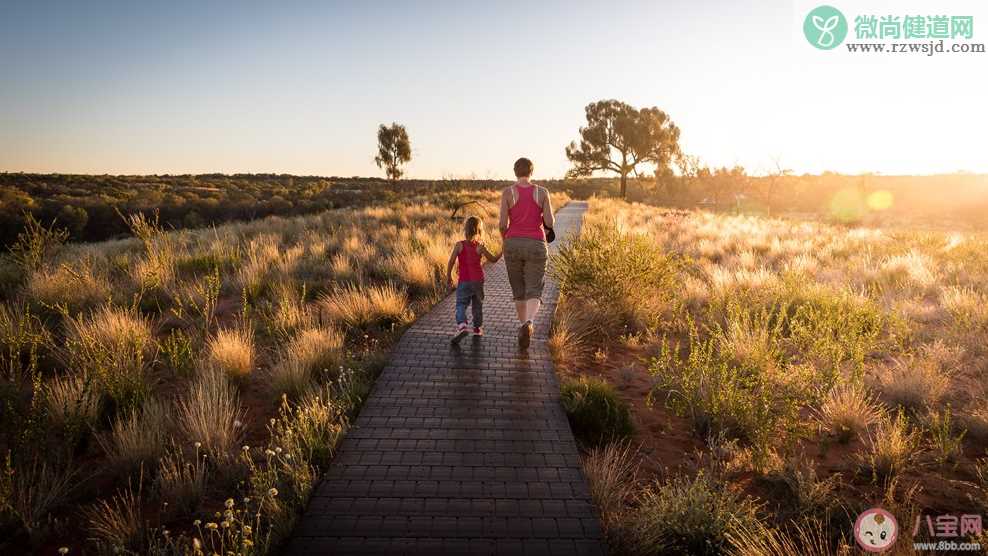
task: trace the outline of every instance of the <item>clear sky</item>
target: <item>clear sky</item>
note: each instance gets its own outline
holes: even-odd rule
[[[408,176],[427,178],[449,176],[508,177],[514,159],[523,154],[535,159],[538,176],[561,176],[568,167],[563,147],[577,136],[586,103],[608,97],[664,109],[682,129],[682,147],[712,165],[742,164],[755,173],[767,170],[775,157],[796,172],[930,173],[955,170],[988,171],[983,135],[987,125],[988,54],[927,56],[862,55],[813,49],[801,35],[802,20],[817,1],[670,1],[608,2],[408,1],[402,2],[92,1],[0,0],[0,171],[128,173],[277,172],[343,176],[384,174],[373,164],[377,125],[397,121],[407,125],[414,149]],[[988,42],[988,10],[978,1],[878,2],[830,2],[846,13],[975,14],[975,42]]]

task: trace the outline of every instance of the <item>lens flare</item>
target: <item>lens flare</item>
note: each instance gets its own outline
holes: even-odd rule
[[[876,211],[883,211],[891,208],[894,202],[894,196],[890,191],[884,190],[879,190],[868,195],[867,200],[867,207]]]
[[[837,191],[831,199],[829,206],[831,216],[838,221],[847,223],[856,222],[862,219],[865,215],[867,211],[867,204],[860,190],[856,188],[845,188]]]

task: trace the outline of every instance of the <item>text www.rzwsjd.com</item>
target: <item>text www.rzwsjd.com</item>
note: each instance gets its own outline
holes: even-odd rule
[[[985,43],[977,43],[957,42],[948,44],[942,41],[916,42],[899,42],[871,43],[849,42],[845,44],[848,52],[863,53],[917,54],[923,54],[929,56],[937,54],[957,53],[968,54],[985,53]]]

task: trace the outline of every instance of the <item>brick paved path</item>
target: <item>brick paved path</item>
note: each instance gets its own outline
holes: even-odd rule
[[[559,290],[548,281],[532,344],[526,355],[517,349],[517,323],[503,262],[486,267],[485,338],[467,337],[456,350],[449,345],[455,295],[448,297],[411,326],[402,337],[322,482],[316,487],[311,502],[286,549],[286,554],[561,554],[603,554],[600,529],[568,422],[559,404],[559,389],[545,341]],[[586,203],[572,202],[557,213],[557,246],[565,236],[579,229]]]

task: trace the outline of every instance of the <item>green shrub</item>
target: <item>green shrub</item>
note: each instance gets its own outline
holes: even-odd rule
[[[11,257],[17,266],[25,273],[37,271],[41,269],[52,260],[68,238],[70,232],[60,228],[56,229],[54,223],[47,228],[43,225],[30,213],[25,213],[24,228],[10,248]]]
[[[751,527],[758,523],[757,507],[749,498],[743,497],[701,473],[693,478],[680,477],[665,483],[656,483],[646,488],[639,498],[639,503],[629,526],[633,552],[642,554],[699,555],[716,555],[728,553],[731,546],[730,535],[740,527]]]
[[[723,353],[718,338],[702,340],[694,326],[690,328],[689,353],[684,359],[663,339],[659,356],[652,360],[649,371],[657,380],[650,397],[664,395],[667,406],[680,415],[691,418],[695,430],[701,437],[722,432],[751,444],[757,457],[765,455],[774,447],[795,437],[805,424],[801,423],[800,410],[814,398],[814,386],[818,379],[811,367],[791,365],[784,367],[761,369],[735,364],[733,353]]]
[[[21,383],[28,379],[37,371],[40,359],[49,352],[51,344],[51,335],[40,320],[26,306],[16,305],[0,304],[0,376],[14,382]]]
[[[858,378],[862,375],[866,357],[880,347],[883,333],[890,324],[889,320],[873,302],[853,299],[845,295],[836,295],[828,297],[819,297],[811,302],[796,305],[788,324],[790,341],[805,359],[830,373],[827,386],[832,386],[839,372],[845,368]]]
[[[235,266],[239,261],[234,255],[221,253],[209,252],[180,257],[176,262],[176,271],[183,276],[195,277],[229,270]]]
[[[564,382],[561,387],[562,405],[577,437],[591,445],[597,445],[630,436],[634,430],[628,406],[618,396],[611,385],[602,379],[583,377],[578,379]]]
[[[89,376],[93,376],[101,389],[111,411],[123,414],[141,406],[148,392],[147,368],[156,348],[150,322],[134,311],[123,310],[107,305],[97,310],[88,318],[69,318],[67,325],[66,352],[66,364]]]
[[[964,437],[967,430],[959,430],[952,417],[951,409],[948,404],[941,413],[934,411],[928,414],[926,426],[929,437],[928,443],[936,463],[940,465],[950,462],[955,462],[962,454]]]
[[[662,251],[651,238],[642,235],[623,233],[614,227],[597,225],[585,228],[578,238],[562,246],[553,258],[550,273],[558,280],[561,294],[608,307],[623,320],[623,324],[636,326],[653,324],[662,311],[674,303],[682,264],[681,260]]]
[[[170,371],[181,377],[191,377],[195,371],[200,350],[196,340],[189,332],[179,328],[173,330],[161,340],[159,352],[161,360]]]
[[[9,299],[22,284],[24,280],[25,275],[9,256],[4,255],[0,255],[0,300]]]

